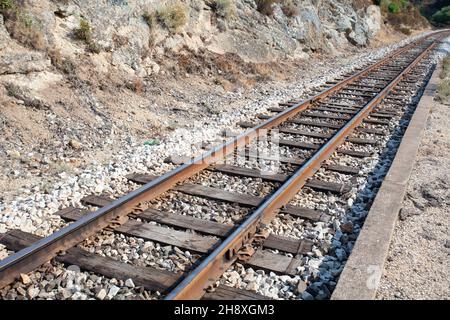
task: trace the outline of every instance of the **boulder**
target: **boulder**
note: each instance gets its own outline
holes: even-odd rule
[[[359,20],[358,21],[353,30],[348,30],[346,34],[348,41],[352,44],[356,46],[364,46],[368,43],[367,30],[367,26],[363,21]]]
[[[336,30],[342,32],[344,32],[348,30],[348,29],[352,29],[353,26],[355,22],[355,20],[348,16],[343,15],[339,15],[339,18],[337,19],[336,26]]]
[[[370,5],[367,9],[366,11],[366,15],[365,22],[367,26],[367,37],[372,38],[380,31],[382,22],[382,18],[381,14],[380,7],[375,5]]]

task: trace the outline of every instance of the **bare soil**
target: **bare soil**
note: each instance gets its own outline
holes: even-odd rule
[[[422,137],[419,151],[393,237],[384,272],[377,296],[378,299],[443,299],[448,300],[450,296],[449,252],[450,244],[449,234],[450,228],[449,216],[450,202],[450,129],[448,125],[450,118],[450,106],[434,102],[427,123],[426,129]]]

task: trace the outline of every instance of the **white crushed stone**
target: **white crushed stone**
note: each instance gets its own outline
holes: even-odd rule
[[[24,195],[10,199],[7,194],[0,203],[0,232],[18,228],[42,236],[49,235],[66,224],[58,216],[52,215],[61,207],[80,206],[80,199],[88,195],[106,193],[116,197],[124,194],[135,188],[134,184],[128,182],[125,176],[133,172],[161,174],[175,167],[171,164],[161,162],[175,151],[181,155],[196,155],[202,152],[201,142],[216,140],[224,129],[235,131],[241,129],[234,125],[240,121],[254,121],[253,115],[264,111],[268,107],[295,97],[305,97],[309,88],[323,84],[339,75],[377,59],[402,45],[418,37],[414,37],[385,48],[361,54],[348,64],[313,79],[302,79],[291,85],[280,89],[271,96],[262,95],[260,100],[248,103],[246,107],[224,114],[213,116],[206,121],[202,119],[194,122],[190,130],[177,129],[170,134],[158,145],[151,146],[133,144],[125,145],[121,151],[114,155],[108,165],[104,166],[93,160],[89,166],[77,175],[62,173],[58,174],[59,180],[47,194],[41,191],[38,186],[31,186],[23,192]],[[126,298],[130,295],[136,295],[135,288],[130,288],[120,280],[103,278],[84,272],[72,272],[54,262],[53,270],[41,273],[35,271],[24,295],[15,288],[6,292],[2,291],[2,296],[12,298],[21,296],[31,298],[54,299],[88,299],[92,298],[111,299]],[[334,265],[336,257],[324,256],[322,260],[314,258],[308,261],[310,267],[317,273],[317,266],[329,259],[333,261],[331,272],[337,275],[340,267]],[[278,292],[292,292],[284,287],[294,286],[298,279],[291,280],[287,279],[279,280],[286,285],[282,288],[276,290],[266,289],[260,293],[275,297]],[[57,288],[46,288],[41,278],[52,274],[62,281],[68,279],[66,285],[56,285]],[[352,208],[354,217],[363,217],[362,209],[354,202]],[[163,260],[169,264],[153,262],[157,265],[173,270],[177,267],[171,265],[165,255]],[[317,233],[327,239],[326,228],[316,223]],[[142,289],[138,295],[145,299],[154,298],[154,295]],[[0,245],[0,259],[12,253]],[[118,249],[110,248],[111,257],[121,257]],[[335,208],[330,211],[338,217],[344,214]],[[196,215],[198,207],[193,206],[195,210],[182,209]],[[200,210],[200,218],[210,218]],[[289,293],[277,297],[293,298]],[[130,247],[130,253],[134,259],[135,252]],[[98,253],[108,252],[107,249],[99,249]],[[129,243],[124,238],[117,243]],[[311,298],[306,294],[301,294],[301,298]],[[239,100],[241,93],[237,92],[235,98]],[[370,164],[374,164],[377,159],[370,159]],[[312,273],[308,271],[303,277],[307,277]],[[296,234],[293,230],[292,235],[300,236],[301,232]],[[270,274],[274,281],[280,281]],[[241,217],[235,217],[235,221],[243,217],[241,213]],[[337,255],[344,256],[339,250]],[[125,295],[119,295],[122,289]],[[231,205],[227,204],[226,212]],[[217,213],[225,211],[217,209]],[[118,250],[117,255],[112,250]],[[327,272],[325,278],[330,278]],[[301,125],[295,127],[302,129]],[[301,230],[300,223],[297,227]]]

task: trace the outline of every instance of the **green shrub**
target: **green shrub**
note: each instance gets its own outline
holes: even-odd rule
[[[0,0],[0,10],[2,11],[12,9],[14,5],[13,2],[13,0]]]
[[[80,40],[84,41],[87,43],[91,42],[92,38],[92,30],[90,24],[87,20],[83,19],[81,19],[79,24],[79,28],[75,30],[75,37]]]
[[[400,12],[400,6],[396,3],[390,3],[388,7],[389,12],[393,13],[395,14]]]
[[[156,13],[156,17],[161,24],[168,29],[175,32],[179,30],[183,26],[187,23],[187,10],[186,6],[181,3],[176,3],[166,7],[158,9]]]
[[[382,12],[384,13],[388,12],[393,13],[398,13],[402,12],[406,10],[410,7],[410,3],[409,0],[377,0],[379,1],[375,1],[375,4],[379,5]]]
[[[404,9],[408,8],[408,7],[410,4],[408,0],[400,0],[400,5],[402,9]]]
[[[74,34],[76,38],[82,41],[84,41],[87,46],[88,51],[96,54],[100,53],[101,49],[99,45],[93,40],[92,33],[92,29],[90,23],[85,19],[81,19],[80,22],[79,28],[75,30]]]
[[[384,0],[379,2],[380,4],[384,17],[392,27],[393,26],[397,30],[406,34],[409,34],[409,31],[405,28],[412,29],[416,29],[425,28],[429,26],[428,21],[421,14],[418,8],[406,0]]]
[[[450,25],[450,6],[446,6],[437,12],[431,17],[432,21],[439,24]]]
[[[390,1],[388,0],[379,0],[375,2],[376,4],[380,6],[380,10],[384,13],[386,13],[388,11],[388,7],[390,3]]]

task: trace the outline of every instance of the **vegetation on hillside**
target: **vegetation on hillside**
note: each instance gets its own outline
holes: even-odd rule
[[[406,34],[410,34],[412,29],[418,29],[427,27],[429,25],[426,19],[422,15],[418,7],[412,2],[408,0],[376,0],[375,4],[379,5],[383,16],[384,20],[391,25],[397,30],[402,32]]]
[[[290,17],[294,17],[298,15],[299,13],[296,2],[293,0],[255,0],[256,5],[257,9],[260,13],[268,16],[272,16],[274,13],[274,7],[276,3],[280,4],[282,12],[283,12],[285,16]]]
[[[90,24],[89,21],[85,20],[86,19],[81,19],[79,24],[79,28],[74,31],[74,34],[77,39],[85,42],[89,51],[94,53],[98,53],[100,52],[100,48],[96,42],[94,42],[92,35],[92,29]]]
[[[29,47],[40,50],[45,49],[45,44],[43,35],[41,31],[41,23],[37,19],[24,9],[24,4],[23,0],[0,0],[0,14],[3,15],[5,26],[12,38],[16,39],[23,44]]]
[[[11,0],[0,0],[0,10],[7,10],[12,8],[13,6],[13,1]]]
[[[434,24],[439,25],[444,25],[449,26],[450,24],[450,5],[445,7],[444,7],[435,13],[431,16],[431,20]]]
[[[433,25],[438,26],[446,26],[450,25],[449,18],[449,10],[444,7],[448,7],[450,5],[449,0],[410,0],[414,5],[418,7],[422,15],[427,18],[429,22]]]
[[[440,78],[443,79],[447,78],[445,77],[450,77],[450,56],[448,56],[444,58],[442,62],[442,70],[440,74]]]
[[[233,14],[234,6],[231,0],[211,0],[206,2],[206,3],[212,10],[218,16],[224,18],[228,18],[232,16]]]
[[[439,85],[438,84],[438,89],[437,100],[444,104],[450,104],[450,56],[448,56],[443,59],[442,64],[442,70],[440,74],[440,78],[442,79]]]
[[[156,14],[157,20],[165,27],[171,31],[176,32],[187,23],[188,14],[186,5],[180,2],[177,2],[170,5],[157,9]]]
[[[188,22],[188,7],[181,2],[176,2],[169,5],[159,7],[156,11],[152,12],[144,12],[143,17],[151,30],[159,23],[163,27],[174,33],[179,32],[182,27]]]

